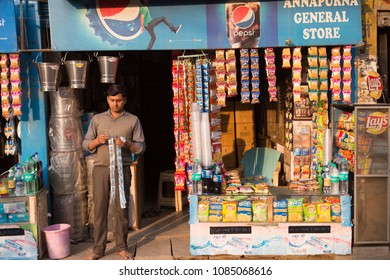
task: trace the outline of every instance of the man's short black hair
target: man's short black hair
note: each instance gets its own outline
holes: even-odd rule
[[[109,96],[114,96],[118,94],[122,94],[123,96],[127,98],[127,92],[124,87],[118,84],[112,84],[107,90],[106,95]]]

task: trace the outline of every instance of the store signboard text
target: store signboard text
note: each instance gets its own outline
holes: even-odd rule
[[[286,39],[291,39],[294,45],[306,45],[310,42],[314,45],[326,45],[332,42],[343,44],[343,41],[347,41],[353,31],[351,28],[355,29],[357,23],[356,34],[361,33],[361,21],[360,8],[361,10],[360,0],[294,0],[290,1],[284,1],[278,5],[278,12],[285,13],[287,19],[285,22],[284,29],[288,24],[291,37]]]

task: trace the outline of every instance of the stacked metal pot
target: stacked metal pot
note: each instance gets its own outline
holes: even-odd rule
[[[79,105],[75,90],[69,87],[59,87],[57,91],[50,91],[50,101],[51,113],[49,121],[49,127],[50,155],[49,176],[51,188],[53,216],[53,223],[66,223],[71,225],[71,240],[74,242],[82,241],[86,239],[88,235],[87,228],[88,221],[87,212],[87,199],[86,166],[82,146],[82,138],[83,138],[81,125]]]

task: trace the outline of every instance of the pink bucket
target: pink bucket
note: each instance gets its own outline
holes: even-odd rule
[[[44,228],[43,231],[45,235],[48,250],[48,254],[50,259],[61,259],[66,257],[70,255],[70,224],[54,224]]]

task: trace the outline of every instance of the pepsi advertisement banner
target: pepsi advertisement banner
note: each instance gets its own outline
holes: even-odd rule
[[[0,0],[0,12],[1,10],[0,17],[0,52],[5,53],[9,53],[18,52],[17,36],[16,29],[15,13],[14,2],[13,0]]]
[[[102,50],[161,50],[249,48],[286,46],[286,41],[292,46],[338,45],[357,44],[362,43],[361,0],[302,0],[280,1],[217,1],[207,0],[194,2],[169,0],[164,1],[130,0],[49,0],[49,7],[52,48],[57,51]]]

